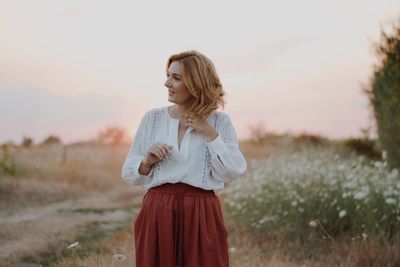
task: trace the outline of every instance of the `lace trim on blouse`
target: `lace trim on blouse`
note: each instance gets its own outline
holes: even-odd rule
[[[152,125],[150,135],[150,143],[148,144],[149,146],[155,143],[155,136],[158,131],[159,133],[160,128],[161,120],[163,114],[163,110],[155,110],[152,114]],[[157,179],[159,176],[161,169],[159,162],[157,162],[154,167],[154,170],[152,179]]]
[[[211,172],[212,163],[211,160],[211,153],[209,152],[209,148],[206,146],[205,145],[206,152],[204,156],[203,170],[202,183],[202,184],[206,184],[208,182],[208,178]],[[217,118],[219,121],[219,116],[215,114],[214,119],[214,128],[217,129]],[[226,138],[223,140],[226,140],[227,138],[227,134],[223,134]],[[230,140],[231,140],[231,136],[229,139]]]
[[[210,173],[211,169],[211,155],[209,151],[208,147],[206,147],[206,151],[204,159],[203,168],[202,184],[207,183],[208,179],[207,179]]]

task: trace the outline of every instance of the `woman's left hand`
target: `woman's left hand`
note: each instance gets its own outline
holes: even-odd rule
[[[193,114],[192,114],[185,116],[184,122],[185,121],[185,126],[191,127],[198,132],[204,136],[209,142],[214,140],[218,135],[218,133],[214,128],[212,125],[210,125],[206,119],[202,119],[198,117]]]

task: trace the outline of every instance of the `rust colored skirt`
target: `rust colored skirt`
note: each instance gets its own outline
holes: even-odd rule
[[[183,183],[167,183],[149,189],[143,198],[141,209],[135,221],[135,241],[136,267],[224,267],[229,266],[227,237],[228,233],[225,226],[219,199],[213,190],[206,190]]]

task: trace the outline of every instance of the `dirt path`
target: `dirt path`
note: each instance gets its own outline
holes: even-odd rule
[[[118,187],[106,193],[90,193],[85,196],[43,206],[20,210],[11,214],[4,212],[0,212],[0,261],[3,266],[40,266],[34,263],[37,256],[43,253],[59,252],[69,244],[73,242],[75,237],[89,226],[94,224],[98,228],[103,228],[104,231],[111,231],[125,223],[131,221],[136,214],[137,210],[137,206],[140,202],[144,191],[136,191],[130,187]]]
[[[117,187],[106,193],[89,193],[84,196],[42,206],[23,209],[13,213],[0,212],[0,262],[2,267],[18,266],[23,267],[37,267],[54,263],[54,255],[59,256],[60,261],[54,266],[83,266],[87,267],[108,266],[134,266],[134,247],[132,227],[134,218],[139,210],[144,191],[134,187],[123,186]],[[278,258],[273,255],[266,259],[264,254],[260,252],[260,248],[249,239],[247,233],[241,231],[226,217],[227,225],[230,230],[229,240],[230,248],[230,259],[233,267],[247,266],[252,267],[265,267],[272,266],[277,267],[302,266],[286,262],[283,258]],[[94,243],[106,241],[107,247],[111,249],[112,253],[99,253],[92,251],[88,251],[88,256],[82,259],[64,257],[63,252],[69,244],[97,235],[99,231],[104,231],[106,238],[102,240],[94,240]],[[118,262],[112,258],[113,253],[120,253],[127,256],[127,260],[123,262]],[[123,225],[125,231],[115,233],[112,231]]]

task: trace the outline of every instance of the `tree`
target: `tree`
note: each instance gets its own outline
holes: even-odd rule
[[[23,147],[31,147],[33,144],[33,139],[29,137],[24,136],[21,144]]]
[[[54,135],[51,135],[46,138],[45,139],[42,143],[42,145],[61,144],[62,143],[60,138],[59,137]]]
[[[381,29],[381,39],[380,43],[375,45],[377,55],[380,62],[375,67],[370,83],[369,88],[364,88],[364,91],[367,95],[372,106],[376,122],[379,142],[382,150],[386,151],[388,164],[392,168],[400,168],[400,24],[393,26],[393,31],[390,35]]]
[[[122,128],[118,127],[107,127],[104,131],[100,131],[98,135],[98,142],[102,144],[113,145],[117,145],[122,144],[125,138],[125,132]]]

